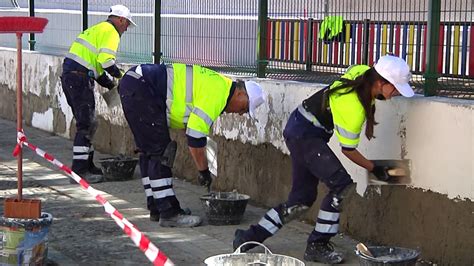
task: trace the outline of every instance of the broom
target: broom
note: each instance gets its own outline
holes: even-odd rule
[[[15,33],[17,37],[17,131],[22,132],[22,43],[21,39],[23,33],[41,33],[46,25],[48,21],[46,18],[34,17],[0,17],[0,33]],[[23,218],[36,219],[40,218],[41,212],[41,200],[26,200],[22,198],[22,190],[23,186],[22,177],[22,147],[18,145],[16,150],[18,165],[17,173],[18,191],[17,198],[8,198],[5,200],[4,211],[4,216],[12,218]]]

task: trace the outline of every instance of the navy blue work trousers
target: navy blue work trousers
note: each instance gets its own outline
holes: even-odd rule
[[[141,77],[134,73],[134,76],[126,74],[120,81],[119,90],[124,114],[132,132],[136,145],[141,152],[140,159],[140,168],[142,177],[142,181],[147,199],[147,206],[152,214],[158,214],[163,218],[168,218],[174,216],[181,210],[179,202],[176,197],[172,183],[172,172],[170,168],[160,163],[160,158],[167,146],[171,141],[167,124],[166,107],[166,97],[159,96],[152,92],[153,88]],[[137,67],[133,67],[128,71],[134,71]]]
[[[92,167],[93,153],[91,142],[97,129],[97,124],[95,112],[94,85],[94,80],[84,72],[74,71],[69,72],[63,72],[61,78],[62,88],[67,100],[67,102],[72,109],[73,114],[76,121],[76,132],[73,145],[73,155],[72,170],[79,174],[85,173],[87,171]]]
[[[246,241],[255,241],[262,242],[273,235],[302,210],[307,209],[312,206],[317,197],[318,185],[321,180],[329,189],[328,194],[323,198],[317,218],[315,227],[308,239],[308,243],[319,242],[326,242],[338,232],[340,212],[340,205],[343,198],[341,194],[352,184],[352,180],[339,160],[327,144],[328,138],[313,136],[294,136],[290,134],[285,134],[285,141],[290,153],[292,164],[292,188],[289,194],[287,201],[269,210],[261,219],[258,224],[251,225],[249,229],[244,232],[244,237]],[[291,117],[286,127],[291,128],[293,132],[299,132],[294,130]]]

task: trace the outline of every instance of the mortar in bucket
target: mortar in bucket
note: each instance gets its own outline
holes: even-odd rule
[[[244,194],[240,194],[235,190],[231,192],[213,192],[207,195],[201,196],[200,198],[205,210],[206,215],[208,219],[208,223],[211,225],[235,225],[239,224],[242,218],[246,208],[247,203],[250,198],[249,196]]]
[[[41,265],[45,264],[47,258],[48,242],[48,238],[47,237],[53,218],[51,214],[43,212],[39,219],[25,219],[0,217],[0,265]]]
[[[204,263],[209,266],[227,266],[240,265],[261,266],[265,265],[278,266],[304,266],[305,263],[295,258],[289,256],[278,254],[274,254],[264,245],[258,242],[250,241],[244,243],[237,248],[234,253],[217,255],[207,258]],[[252,245],[258,245],[264,248],[265,253],[242,253],[241,250],[242,247],[249,244]]]
[[[99,162],[104,175],[104,178],[109,181],[121,181],[128,180],[132,179],[138,160],[138,159],[128,157],[121,155],[120,156],[100,159]]]
[[[412,249],[397,247],[373,246],[368,246],[369,251],[372,253],[373,257],[368,256],[356,250],[356,254],[358,255],[360,265],[365,266],[384,266],[388,265],[407,266],[412,266],[416,265],[417,260],[420,254],[420,252],[416,250]]]

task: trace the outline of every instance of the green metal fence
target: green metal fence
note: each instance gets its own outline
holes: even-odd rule
[[[329,83],[336,79],[350,64],[374,64],[380,56],[392,53],[404,58],[410,66],[414,75],[412,84],[420,94],[474,99],[474,33],[473,0],[259,0],[131,0],[120,2],[130,8],[139,27],[130,30],[123,35],[119,50],[119,60],[132,63],[157,62],[161,61],[200,64],[224,71],[271,78],[301,80]],[[0,9],[0,15],[15,14],[45,16],[51,20],[44,34],[30,37],[30,48],[45,52],[65,53],[71,42],[82,29],[105,19],[110,6],[117,1],[81,0],[18,0],[10,3],[18,3],[20,8]],[[0,39],[0,45],[11,46],[8,39]],[[324,31],[325,25],[330,25],[333,20],[332,31]]]

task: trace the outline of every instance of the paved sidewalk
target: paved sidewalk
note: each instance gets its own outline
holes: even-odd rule
[[[24,186],[23,193],[25,198],[42,199],[42,210],[53,215],[54,219],[49,236],[49,259],[60,265],[151,265],[144,255],[122,231],[111,218],[106,215],[101,205],[97,202],[76,184],[69,184],[68,177],[54,166],[25,147],[24,152]],[[233,232],[238,228],[247,228],[249,224],[257,222],[267,210],[248,205],[242,224],[235,226],[208,226],[206,219],[202,226],[190,229],[162,228],[156,223],[149,220],[144,194],[137,167],[134,180],[121,182],[108,182],[92,185],[98,190],[102,191],[106,199],[140,230],[177,265],[204,265],[203,261],[208,257],[218,254],[233,253],[232,246]],[[14,122],[0,119],[0,199],[16,195],[16,160],[11,154],[16,142],[16,129]],[[294,221],[282,229],[277,235],[264,243],[274,253],[283,254],[298,258],[302,260],[307,237],[314,226]],[[72,153],[72,141],[36,129],[25,127],[25,134],[30,142],[49,153],[66,165],[70,165]],[[205,189],[175,178],[174,187],[183,207],[189,207],[195,215],[205,216],[199,197],[206,193]],[[358,265],[358,260],[354,253],[355,241],[341,235],[334,238],[336,247],[343,250],[346,256],[345,265]],[[98,153],[97,158],[111,156]],[[316,263],[306,263],[306,265],[320,265]],[[3,203],[0,209],[3,214]]]

